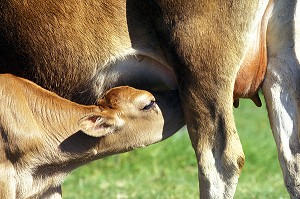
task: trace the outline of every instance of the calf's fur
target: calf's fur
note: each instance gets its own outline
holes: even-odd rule
[[[163,136],[164,119],[161,112],[155,101],[154,96],[148,92],[125,86],[113,88],[107,92],[103,98],[99,100],[98,106],[90,106],[80,105],[60,97],[46,90],[27,80],[3,73],[0,77],[0,131],[1,135],[0,144],[0,198],[12,199],[17,198],[61,198],[61,183],[68,173],[80,166],[91,161],[110,155],[131,150],[135,148],[145,146],[161,140]]]

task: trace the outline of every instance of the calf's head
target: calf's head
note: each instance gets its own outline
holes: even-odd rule
[[[163,139],[164,127],[164,117],[152,94],[146,91],[136,89],[126,86],[121,86],[109,90],[101,100],[100,98],[98,105],[101,111],[98,113],[93,113],[82,118],[79,122],[79,126],[84,133],[93,137],[101,137],[101,143],[98,144],[100,148],[103,146],[108,147],[111,143],[112,147],[116,147],[116,153],[118,150],[129,149],[144,146],[157,142]]]

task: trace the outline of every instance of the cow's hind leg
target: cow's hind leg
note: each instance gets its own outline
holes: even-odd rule
[[[263,92],[265,97],[274,138],[277,146],[279,160],[283,174],[285,184],[291,198],[300,198],[300,131],[299,127],[300,123],[300,66],[299,62],[300,58],[300,8],[300,4],[295,1],[275,1],[275,6],[268,25],[267,39],[268,51],[268,66],[266,76],[263,85]]]
[[[232,104],[232,97],[224,92],[215,90],[211,88],[206,93],[202,90],[204,87],[189,89],[183,89],[182,94],[183,102],[187,124],[191,141],[197,157],[198,163],[198,172],[200,184],[200,198],[233,198],[238,180],[239,175],[244,163],[244,156],[240,142],[235,127],[231,104]],[[222,86],[230,83],[222,81]],[[221,81],[219,77],[215,77]]]
[[[181,1],[158,0],[150,2],[154,13],[148,16],[153,16],[155,28],[163,50],[173,67],[178,79],[179,89],[189,134],[197,157],[198,163],[200,186],[200,198],[233,198],[241,169],[244,162],[242,147],[235,128],[232,106],[234,81],[246,48],[246,38],[250,28],[250,19],[254,18],[258,5],[254,2],[237,1],[233,3],[215,0],[209,1]]]

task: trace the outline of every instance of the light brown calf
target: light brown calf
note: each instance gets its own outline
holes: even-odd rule
[[[163,131],[164,123],[163,116],[152,95],[148,92],[126,87],[117,87],[107,92],[103,99],[99,99],[99,106],[83,106],[64,99],[26,80],[10,75],[0,75],[0,131],[1,135],[0,146],[0,198],[12,199],[33,198],[61,198],[61,184],[68,173],[80,166],[94,160],[110,155],[127,151],[154,143],[163,139]]]

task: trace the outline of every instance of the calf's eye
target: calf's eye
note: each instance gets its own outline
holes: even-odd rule
[[[150,100],[150,103],[143,107],[141,110],[145,110],[143,111],[149,110],[154,107],[155,103],[156,102],[152,100],[151,102]]]

